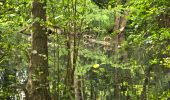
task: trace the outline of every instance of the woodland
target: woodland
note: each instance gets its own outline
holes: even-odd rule
[[[0,100],[170,100],[170,0],[0,0]]]

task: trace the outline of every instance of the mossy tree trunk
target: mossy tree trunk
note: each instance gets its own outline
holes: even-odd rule
[[[28,100],[50,100],[50,96],[48,88],[49,88],[48,78],[47,80],[47,78],[49,73],[48,70],[48,53],[47,40],[47,36],[45,27],[43,24],[46,20],[46,10],[45,8],[46,4],[45,4],[46,2],[41,3],[39,0],[33,0],[32,6],[33,6],[32,10],[32,14],[34,21],[34,22],[32,25],[32,46],[31,57],[30,62],[28,79],[26,88],[27,90],[27,95],[26,95]]]

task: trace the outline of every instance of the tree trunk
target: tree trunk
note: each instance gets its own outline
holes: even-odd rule
[[[66,80],[66,84],[65,82],[66,86],[66,91],[65,92],[69,94],[66,98],[67,99],[73,99],[74,97],[74,70],[73,66],[74,68],[73,62],[74,56],[74,52],[73,47],[74,49],[73,45],[74,47],[73,43],[74,44],[73,38],[69,32],[67,35],[67,41],[68,39],[67,44],[68,56],[67,63],[67,67]]]
[[[117,51],[119,47],[121,47],[122,42],[125,40],[124,37],[124,32],[126,25],[127,21],[126,16],[128,15],[128,11],[124,11],[124,15],[121,15],[118,13],[115,14],[115,22],[113,30],[114,33],[115,31],[116,36],[114,40],[115,42],[115,47],[114,51],[116,51],[116,55],[120,55],[119,51],[118,53]],[[115,83],[114,94],[116,100],[120,100],[121,99],[120,95],[121,97],[120,82],[117,80],[119,79],[118,74],[119,74],[116,68],[115,71],[115,75],[114,79],[115,81],[114,85]],[[127,58],[127,53],[124,49],[122,54],[120,58],[116,58],[116,61],[120,61],[117,63],[125,61]],[[118,0],[117,3],[119,4],[122,3]]]
[[[143,89],[141,95],[141,100],[148,100],[147,97],[148,92],[147,94],[149,85],[150,77],[150,73],[151,67],[147,67],[149,68],[146,68],[145,75],[145,79],[143,85]]]
[[[115,38],[115,50],[113,50],[117,52],[118,48],[120,44],[119,35],[120,35],[119,32],[120,24],[121,20],[120,22],[121,18],[120,15],[116,14],[115,17],[115,22],[113,31],[117,34]],[[116,100],[120,100],[120,91],[118,79],[118,72],[116,67],[115,72],[114,81],[115,79],[114,88],[114,97]],[[116,55],[118,55],[117,53]]]
[[[81,76],[81,88],[82,96],[82,100],[86,100],[85,85],[85,81],[84,76],[85,75]]]
[[[75,94],[75,100],[82,100],[83,98],[82,99],[81,87],[81,83],[80,78],[81,80],[80,76],[76,75],[75,76],[74,80]]]
[[[32,29],[33,33],[32,34],[32,49],[30,62],[28,79],[27,86],[26,85],[27,93],[27,99],[30,100],[50,100],[50,96],[48,88],[49,88],[48,78],[47,80],[47,78],[49,74],[48,69],[48,54],[47,41],[47,37],[46,30],[42,24],[38,21],[34,19],[38,19],[41,21],[45,22],[46,20],[46,11],[44,7],[45,7],[45,2],[43,3],[41,3],[37,0],[33,0],[33,4],[32,13],[33,18],[35,21],[32,25]]]

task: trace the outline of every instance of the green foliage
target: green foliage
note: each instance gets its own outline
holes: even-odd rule
[[[99,9],[96,5],[92,4],[91,4],[89,8],[88,6],[87,12],[85,16],[86,16],[85,19],[86,24],[87,22],[88,27],[93,28],[91,29],[98,31],[96,32],[100,32],[100,34],[105,34],[103,33],[107,34],[107,31],[111,28],[113,28],[114,18],[114,12],[111,8],[111,10],[105,9]]]
[[[48,36],[48,50],[49,54],[48,58],[49,64],[49,71],[50,73],[48,78],[50,82],[50,90],[53,95],[57,95],[62,98],[64,98],[72,94],[66,90],[67,86],[65,80],[67,76],[68,60],[69,59],[68,54],[69,51],[67,47],[68,39],[66,35],[78,33],[77,40],[78,55],[76,65],[75,74],[81,77],[81,82],[83,83],[82,90],[85,88],[83,92],[88,100],[92,94],[102,100],[107,98],[109,100],[114,98],[115,82],[119,81],[121,97],[126,100],[126,98],[130,97],[130,99],[136,100],[140,98],[144,90],[145,80],[147,77],[149,80],[147,84],[148,94],[148,100],[162,99],[162,100],[170,98],[169,90],[170,74],[169,76],[170,64],[170,39],[169,8],[170,2],[167,0],[131,0],[128,2],[124,0],[79,0],[75,3],[76,0],[47,0],[47,4],[45,8],[47,9],[47,21],[42,23],[47,27],[51,27],[56,26],[60,27],[63,33],[58,35],[56,34]],[[6,0],[6,3],[0,2],[0,81],[0,99],[6,99],[10,96],[18,96],[19,92],[18,90],[24,90],[18,87],[25,84],[28,76],[27,73],[27,69],[29,65],[30,55],[30,37],[31,29],[25,29],[27,30],[19,34],[18,32],[24,28],[31,25],[34,20],[31,17],[31,10],[32,0]],[[94,47],[88,48],[84,46],[82,38],[85,32],[89,32],[88,35],[96,35],[94,39],[97,41],[101,41],[107,35],[111,36],[108,32],[109,30],[113,30],[115,22],[115,16],[125,17],[123,15],[124,11],[129,11],[128,21],[124,32],[125,40],[117,50],[112,50],[109,54],[106,50],[102,50],[99,45],[94,45]],[[115,40],[116,34],[113,33],[111,46],[115,47]],[[126,51],[128,55],[125,61],[120,59],[123,55],[124,51]],[[92,66],[99,63],[99,66],[95,67]],[[147,72],[149,69],[149,76]]]

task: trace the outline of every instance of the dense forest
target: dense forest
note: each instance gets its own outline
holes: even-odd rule
[[[0,100],[170,100],[170,0],[0,0]]]

